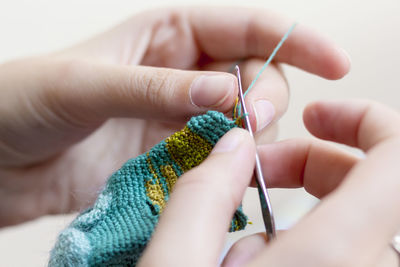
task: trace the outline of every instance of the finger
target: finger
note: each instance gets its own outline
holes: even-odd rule
[[[237,82],[234,76],[227,73],[192,71],[184,71],[171,69],[136,66],[94,65],[80,61],[62,63],[54,76],[63,75],[64,80],[70,81],[56,88],[48,88],[48,94],[57,102],[53,104],[61,105],[72,117],[77,118],[84,116],[83,120],[102,120],[112,117],[133,117],[159,119],[174,121],[183,121],[195,114],[211,109],[226,112],[232,109],[237,92]]]
[[[400,203],[400,197],[398,193],[400,186],[398,156],[400,149],[400,136],[398,132],[399,122],[398,114],[388,108],[369,102],[353,102],[349,103],[331,102],[320,102],[309,107],[305,114],[305,120],[307,125],[314,134],[325,138],[359,146],[368,151],[366,158],[358,162],[348,174],[340,186],[333,192],[310,214],[293,229],[291,238],[300,242],[307,240],[309,245],[305,251],[298,251],[302,254],[316,253],[318,255],[329,255],[328,259],[333,262],[333,266],[365,266],[378,261],[400,226],[400,215],[397,210]],[[316,266],[323,266],[324,262],[316,261]],[[313,238],[310,243],[309,234],[313,232]],[[339,131],[339,125],[343,132]]]
[[[366,158],[358,163],[347,176],[345,181],[330,197],[328,202],[321,206],[315,216],[323,217],[328,228],[335,226],[333,234],[346,233],[346,237],[339,242],[347,242],[360,249],[369,256],[370,261],[378,259],[391,241],[400,226],[400,216],[398,209],[400,198],[398,191],[400,187],[398,156],[400,149],[400,115],[389,108],[373,102],[360,101],[351,103],[331,102],[325,102],[312,105],[305,114],[305,120],[312,131],[323,138],[332,139],[348,144],[357,146],[368,151]],[[316,117],[320,119],[320,129],[316,128],[317,123]],[[329,222],[334,213],[336,218]],[[369,261],[365,261],[361,266],[365,266]],[[339,125],[343,132],[339,131]],[[328,121],[322,122],[323,118]],[[368,243],[367,240],[374,240]],[[330,121],[334,125],[329,125]]]
[[[252,175],[254,164],[254,159],[255,149],[254,142],[245,130],[234,129],[220,140],[209,157],[199,167],[195,168],[183,175],[177,183],[166,208],[161,217],[155,233],[141,261],[142,266],[158,266],[162,265],[177,266],[186,266],[190,261],[192,266],[216,266],[224,243],[226,233],[233,215],[241,200]],[[191,245],[188,251],[188,244]]]
[[[28,164],[32,158],[39,160],[53,156],[72,144],[84,138],[105,121],[112,117],[132,117],[148,119],[155,119],[177,123],[186,121],[192,116],[210,109],[227,112],[232,110],[237,93],[237,80],[232,74],[216,72],[192,71],[182,71],[170,69],[138,66],[125,66],[96,64],[80,60],[66,60],[41,58],[11,63],[7,66],[5,74],[9,80],[13,81],[13,86],[3,87],[4,95],[11,95],[0,99],[3,114],[2,118],[5,131],[0,132],[3,138],[11,140],[25,132],[35,130],[28,138],[23,138],[24,142],[16,141],[11,150],[16,152],[15,158]],[[46,140],[47,145],[44,149],[38,140]],[[5,157],[6,163],[16,161],[10,157]],[[25,73],[24,79],[20,79],[20,72]],[[18,132],[12,132],[7,129],[16,129],[17,124]],[[36,154],[38,149],[42,150],[40,155]]]
[[[362,177],[354,171],[350,173],[344,183],[331,194],[324,199],[315,209],[284,235],[280,236],[268,249],[263,251],[249,266],[258,266],[266,262],[271,265],[292,266],[296,264],[303,266],[398,266],[398,255],[394,255],[393,251],[388,250],[390,242],[400,224],[398,212],[399,199],[392,198],[398,194],[399,185],[392,182],[385,181],[376,181],[377,175],[373,184],[365,172]],[[353,184],[356,175],[363,180]],[[372,166],[373,162],[369,161],[361,164]],[[382,172],[379,177],[386,177],[388,173]],[[380,184],[385,184],[386,188],[381,188]],[[389,191],[388,187],[397,188]],[[288,254],[292,257],[282,257]]]
[[[199,58],[206,58],[216,60],[235,60],[250,57],[265,58],[271,53],[280,40],[291,26],[294,21],[264,9],[255,9],[239,7],[192,7],[151,10],[135,17],[96,38],[62,53],[68,56],[91,58],[117,63],[132,64],[141,63],[145,65],[174,67],[175,68],[190,68]],[[287,63],[323,77],[330,79],[339,79],[349,71],[350,63],[348,56],[343,50],[321,34],[300,24],[295,29],[283,45],[276,57],[277,61]],[[115,51],[121,51],[116,56]]]
[[[276,65],[272,65],[267,69],[265,70],[263,74],[257,81],[257,83],[248,93],[245,100],[250,119],[253,129],[261,131],[271,125],[272,123],[277,122],[286,111],[288,106],[289,96],[289,90],[287,82],[280,68]],[[243,81],[244,88],[248,88],[254,78],[264,62],[261,60],[253,60],[245,62],[243,66],[243,70],[246,74]]]
[[[289,96],[289,91],[287,82],[279,67],[272,63],[262,74],[255,85],[247,95],[245,99],[247,109],[252,127],[255,130],[260,131],[278,120],[284,114],[287,109]],[[244,61],[240,63],[243,89],[246,90],[265,62],[261,59],[253,58]],[[219,62],[205,65],[204,68],[207,70],[228,71],[236,62]]]
[[[263,169],[263,173],[268,187],[290,188],[303,187],[311,194],[319,198],[328,194],[338,186],[352,167],[360,160],[353,155],[325,142],[309,139],[294,139],[275,143],[258,146],[258,152]]]
[[[358,100],[360,101],[321,101],[310,104],[304,111],[304,122],[307,128],[311,133],[320,138],[358,147],[364,150],[368,150],[375,145],[384,140],[400,134],[400,114],[380,104],[368,101]]]
[[[268,242],[268,239],[265,233],[258,233],[242,238],[235,243],[229,250],[221,266],[224,267],[233,267],[244,266],[254,258],[262,251],[264,250]]]
[[[354,102],[335,102],[331,101],[315,103],[309,106],[304,114],[304,119],[307,126],[312,133],[322,138],[356,146],[368,151],[367,157],[354,168],[347,178],[341,189],[336,192],[334,199],[349,199],[351,194],[352,202],[345,208],[338,204],[335,208],[352,209],[359,211],[353,217],[353,222],[366,221],[370,222],[352,233],[354,238],[360,241],[363,233],[370,231],[374,232],[372,236],[376,238],[375,246],[383,247],[388,243],[400,226],[400,215],[397,211],[397,207],[400,203],[398,191],[400,187],[398,156],[400,149],[400,115],[389,108],[377,103],[365,101]],[[347,222],[346,227],[354,226],[351,222]]]
[[[265,249],[269,242],[266,233],[256,233],[242,238],[233,244],[233,245],[229,250],[222,264],[222,267],[231,267],[244,266],[252,260],[261,252]],[[285,231],[277,231],[277,238],[279,238]]]
[[[189,20],[194,33],[194,37],[203,52],[213,59],[224,60],[251,57],[257,57],[264,58],[270,54],[294,21],[273,13],[267,10],[259,9],[247,9],[242,7],[232,8],[197,8],[189,10]],[[338,79],[345,75],[349,70],[350,66],[350,62],[345,52],[326,38],[305,26],[300,24],[293,31],[276,56],[276,61],[287,63],[329,79]]]
[[[362,267],[366,266],[383,267],[398,267],[400,262],[399,254],[392,249],[390,245],[387,245],[380,255],[378,259],[371,260],[368,256],[366,257],[369,261],[358,259],[365,259],[365,255],[362,250],[362,248],[358,248],[358,254],[351,254],[355,251],[349,251],[344,247],[333,249],[328,242],[320,242],[316,248],[312,239],[319,239],[314,230],[309,228],[309,232],[305,233],[303,237],[308,234],[308,239],[299,240],[297,234],[292,234],[292,230],[286,231],[285,235],[281,234],[269,247],[262,246],[262,236],[254,235],[245,238],[251,239],[246,241],[247,247],[240,245],[242,249],[234,251],[234,255],[228,255],[230,259],[228,264],[222,267],[241,266],[263,266],[266,264],[273,266],[307,266],[311,267],[330,266],[343,266]],[[257,250],[258,254],[253,254],[250,250]],[[251,253],[254,257],[245,257]],[[344,260],[347,256],[350,260]],[[334,243],[334,239],[329,241]]]

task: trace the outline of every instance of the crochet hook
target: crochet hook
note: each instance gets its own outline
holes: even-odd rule
[[[261,165],[258,154],[256,151],[255,159],[256,163],[255,168],[255,174],[261,206],[264,224],[266,231],[267,236],[269,241],[275,238],[276,234],[275,227],[275,223],[272,211],[270,200],[263,176]],[[241,81],[240,68],[236,64],[235,69],[238,82],[239,92],[239,99],[243,113],[245,128],[248,130],[251,137],[254,138],[254,134],[252,129],[248,115],[247,110],[244,99],[242,85]]]

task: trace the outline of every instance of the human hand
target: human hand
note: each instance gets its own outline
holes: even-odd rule
[[[245,59],[241,64],[244,86],[248,85],[264,62],[263,58],[269,54],[293,22],[266,11],[238,8],[176,8],[151,11],[136,16],[113,29],[88,41],[63,51],[40,57],[13,61],[0,66],[0,226],[15,224],[47,214],[68,212],[88,206],[96,197],[106,178],[126,160],[143,152],[172,132],[191,116],[212,109],[227,113],[232,110],[237,91],[236,79],[233,75],[225,73],[234,62]],[[349,68],[349,62],[343,51],[324,38],[299,24],[276,57],[276,61],[290,64],[329,79],[337,79],[346,74]],[[265,72],[246,99],[252,124],[260,130],[272,120],[272,125],[286,110],[288,98],[288,86],[278,64],[273,64]],[[254,108],[258,100],[268,100],[270,104],[260,108],[256,117]],[[262,133],[271,134],[272,126]],[[193,81],[200,81],[196,90]]]
[[[365,101],[346,102],[317,102],[308,106],[304,113],[305,124],[310,132],[319,138],[361,148],[366,154],[365,158],[360,159],[320,140],[297,139],[259,146],[258,151],[268,187],[304,187],[308,192],[322,199],[319,205],[289,230],[279,235],[277,239],[267,244],[265,235],[254,235],[238,241],[230,250],[221,266],[314,266],[318,267],[335,266],[399,266],[399,256],[390,247],[391,240],[400,227],[400,216],[398,209],[400,202],[400,168],[398,161],[400,150],[400,114],[379,104]],[[241,200],[254,168],[254,146],[242,130],[234,130],[222,138],[209,158],[198,167],[183,175],[177,183],[168,205],[161,216],[159,224],[141,260],[140,266],[189,266],[217,266],[230,220]],[[223,147],[227,144],[238,146],[231,151]],[[234,137],[242,140],[235,142]]]

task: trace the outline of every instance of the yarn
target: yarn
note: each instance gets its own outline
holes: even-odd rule
[[[198,165],[206,158],[220,138],[228,131],[236,126],[235,122],[226,118],[221,112],[210,111],[203,115],[192,118],[181,131],[175,133],[155,146],[148,152],[128,161],[110,177],[106,185],[93,206],[81,214],[60,234],[50,257],[49,266],[135,266],[151,236],[158,221],[160,214],[164,209],[176,182],[183,173]],[[240,206],[235,213],[229,227],[229,231],[243,230],[247,223],[247,219]]]
[[[240,102],[236,99],[232,120],[227,119],[221,112],[210,111],[203,115],[191,118],[185,127],[159,143],[148,152],[128,161],[110,177],[106,185],[93,206],[82,213],[64,230],[60,234],[54,247],[51,252],[49,263],[49,267],[68,266],[135,266],[142,253],[151,237],[160,215],[164,209],[176,182],[183,173],[198,165],[206,158],[220,138],[233,127],[243,127],[241,119],[249,114],[241,114]],[[248,88],[243,97],[245,97],[271,61],[294,28],[294,23],[281,40]],[[247,223],[247,218],[240,205],[234,215],[229,228],[230,232],[244,229]]]
[[[296,22],[292,24],[292,25],[284,35],[279,42],[270,55],[267,60],[257,74],[250,84],[246,91],[244,92],[243,97],[246,97],[247,95],[253,87],[258,79],[259,79],[261,75],[272,61],[283,44],[287,39],[297,24]],[[233,118],[239,118],[239,119],[244,116],[248,116],[248,114],[241,114],[241,105],[237,99],[233,110]],[[232,70],[233,72],[233,67]]]

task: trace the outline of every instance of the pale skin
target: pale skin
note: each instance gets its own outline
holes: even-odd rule
[[[319,205],[292,228],[278,235],[277,239],[268,243],[264,235],[250,236],[238,241],[230,250],[221,266],[238,266],[305,266],[309,267],[344,266],[354,267],[399,266],[399,257],[389,245],[400,226],[400,216],[398,209],[400,202],[400,169],[398,161],[400,149],[400,114],[380,104],[366,101],[336,102],[321,101],[309,105],[304,112],[304,122],[309,131],[317,138],[360,148],[367,154],[363,160],[319,139],[297,139],[262,145],[257,147],[268,187],[303,187],[310,193],[322,199]],[[191,266],[218,266],[219,255],[224,244],[228,224],[251,179],[254,165],[255,144],[245,130],[234,129],[222,138],[206,161],[196,168],[183,175],[177,183],[168,205],[162,215],[155,233],[142,258],[140,266],[186,266],[189,261]]]
[[[243,60],[241,64],[244,87],[247,87],[277,43],[294,21],[268,11],[238,8],[176,8],[151,11],[137,15],[111,30],[73,47],[46,55],[12,61],[0,65],[0,226],[9,226],[50,214],[55,214],[81,210],[93,202],[110,174],[128,159],[140,154],[179,128],[193,115],[213,109],[230,115],[237,92],[236,77],[226,72],[237,60]],[[358,246],[367,245],[361,237],[372,225],[380,230],[372,233],[375,240],[368,248],[369,263],[378,258],[399,220],[393,210],[397,195],[386,193],[379,203],[372,203],[377,212],[385,213],[385,221],[367,217],[371,224],[360,224],[354,216],[361,209],[353,199],[367,193],[359,191],[360,186],[379,188],[379,193],[396,188],[395,164],[384,167],[378,164],[385,159],[374,156],[377,140],[366,141],[379,132],[372,127],[364,129],[355,127],[359,118],[345,117],[349,126],[342,134],[333,129],[336,124],[329,125],[307,122],[315,110],[319,110],[317,105],[309,108],[305,114],[306,124],[315,136],[353,145],[358,144],[367,151],[372,163],[366,164],[351,156],[320,143],[306,141],[260,146],[259,151],[264,165],[277,167],[265,168],[268,186],[290,187],[303,186],[311,193],[319,197],[328,195],[317,209],[297,225],[265,249],[262,242],[253,242],[255,254],[249,256],[237,245],[228,256],[226,266],[240,254],[250,266],[272,261],[272,266],[291,266],[290,259],[294,262],[320,255],[322,264],[314,266],[339,266],[337,260],[344,266],[366,266],[363,261],[348,265],[344,254],[330,262],[318,240],[325,236],[331,240],[327,249],[334,251],[347,238]],[[212,155],[199,167],[187,173],[179,182],[141,264],[158,266],[159,261],[174,266],[186,266],[188,262],[195,261],[200,266],[216,265],[226,230],[227,222],[249,183],[254,162],[254,144],[245,132],[235,129],[220,141],[239,135],[238,147],[227,153],[223,145],[218,145]],[[330,40],[300,23],[279,52],[274,63],[263,74],[246,99],[252,124],[263,142],[271,142],[274,136],[275,124],[286,110],[288,101],[288,85],[279,67],[279,63],[286,63],[328,79],[339,79],[349,71],[350,63],[345,53]],[[337,168],[330,168],[332,178],[321,181],[318,172],[319,161],[340,158]],[[383,168],[385,180],[361,180],[360,165],[378,171]],[[307,231],[318,225],[322,235],[307,240],[308,246],[295,247],[301,240],[305,241]],[[333,214],[348,211],[352,216],[339,216],[341,227],[328,226],[335,221],[328,220],[327,209]],[[257,100],[267,100],[271,104],[267,114],[256,112]],[[187,214],[198,201],[204,201],[194,217]],[[176,228],[183,234],[175,236],[177,242],[165,243]],[[384,108],[376,108],[372,114],[379,119],[384,111],[394,115]],[[389,165],[396,152],[387,152],[385,164]],[[321,115],[328,118],[338,110],[333,107]],[[303,164],[317,168],[301,174]],[[172,256],[174,252],[187,251],[187,244],[195,245],[186,253]],[[225,173],[217,179],[210,179],[210,173]],[[355,105],[351,114],[357,114],[364,108]],[[364,138],[355,140],[355,134],[363,130]],[[350,231],[356,221],[359,231]],[[313,150],[308,148],[316,149],[315,161],[310,154]],[[273,159],[264,155],[270,153],[278,154]],[[390,128],[399,124],[390,119]],[[200,250],[204,261],[197,261]],[[345,183],[330,193],[345,178]],[[150,257],[154,253],[161,255],[158,259]],[[345,229],[358,237],[344,234]],[[377,120],[381,128],[386,120]],[[320,250],[312,251],[312,244]],[[369,176],[373,170],[364,170]]]

